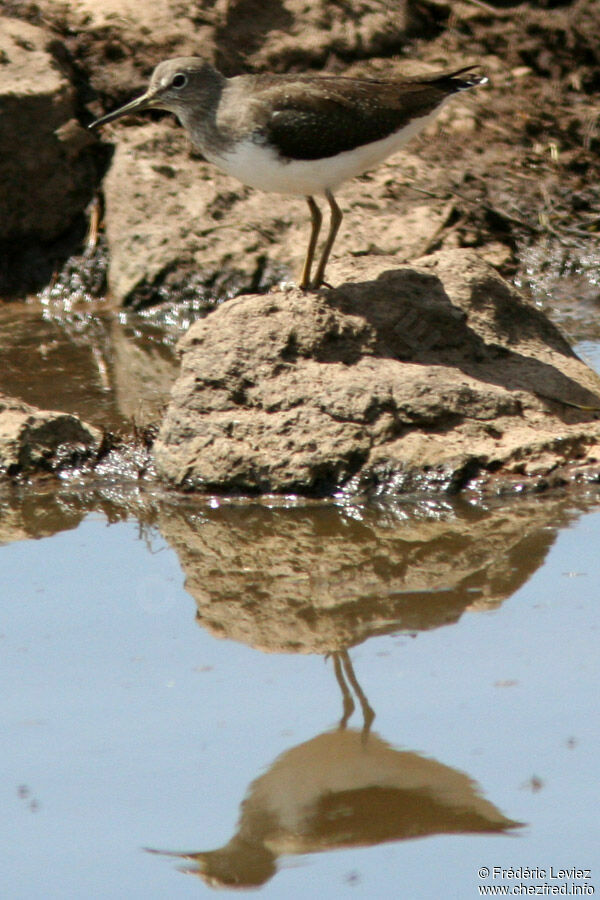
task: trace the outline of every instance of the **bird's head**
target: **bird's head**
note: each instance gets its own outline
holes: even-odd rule
[[[223,77],[208,63],[200,57],[181,57],[162,62],[154,69],[148,88],[142,95],[121,107],[91,123],[90,128],[94,129],[123,116],[151,109],[162,109],[173,113],[184,121],[187,112],[196,105],[201,107],[207,95],[219,90]]]

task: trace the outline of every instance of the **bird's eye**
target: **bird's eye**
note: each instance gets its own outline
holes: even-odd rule
[[[183,88],[187,83],[188,79],[186,75],[182,73],[177,73],[173,78],[171,83],[173,88],[179,89]]]

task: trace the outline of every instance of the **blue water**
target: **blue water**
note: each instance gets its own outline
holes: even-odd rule
[[[92,513],[76,528],[39,540],[20,540],[0,548],[3,594],[0,633],[0,773],[1,806],[0,847],[3,895],[12,898],[184,898],[214,894],[199,877],[179,871],[194,862],[146,852],[143,848],[199,852],[223,846],[233,835],[246,792],[281,756],[337,727],[343,707],[332,661],[315,654],[265,653],[234,640],[216,638],[195,621],[196,603],[186,591],[180,559],[157,529],[141,531],[135,519],[110,525],[102,513]],[[553,535],[553,500],[537,499],[548,506],[548,553],[512,595],[489,604],[474,590],[475,609],[467,608],[450,624],[408,634],[396,629],[349,649],[356,677],[376,715],[370,738],[470,776],[482,796],[507,818],[524,825],[502,834],[435,834],[322,852],[280,855],[277,872],[260,889],[264,897],[477,897],[478,885],[516,883],[477,877],[480,866],[591,867],[591,883],[600,891],[598,850],[599,766],[598,663],[600,563],[600,511],[572,510],[572,522]],[[358,704],[347,728],[362,728]],[[322,554],[326,561],[328,536],[322,535]],[[494,566],[493,555],[482,566]]]

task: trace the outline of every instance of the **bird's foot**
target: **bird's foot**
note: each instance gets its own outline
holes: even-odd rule
[[[323,280],[318,281],[314,281],[306,283],[299,283],[299,289],[305,292],[315,292],[324,287],[328,289],[333,289],[333,286],[329,283]]]

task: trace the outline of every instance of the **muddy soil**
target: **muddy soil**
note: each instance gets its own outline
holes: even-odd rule
[[[402,4],[392,13],[386,4],[371,2],[351,11],[345,4],[333,4],[326,15],[320,3],[308,13],[302,4],[204,4],[201,11],[188,12],[192,33],[174,19],[168,2],[155,9],[152,30],[143,17],[144,4],[120,22],[111,6],[104,17],[84,2],[67,6],[53,2],[15,3],[9,0],[1,5],[5,15],[23,19],[48,31],[76,89],[78,117],[84,125],[93,116],[129,98],[143,84],[155,63],[163,57],[191,51],[198,41],[226,74],[262,70],[385,73],[419,63],[445,67],[478,60],[490,78],[490,86],[468,115],[442,114],[442,139],[423,136],[411,145],[428,166],[415,178],[402,178],[402,170],[386,189],[400,216],[425,199],[434,215],[444,215],[428,250],[456,247],[492,248],[498,269],[526,286],[535,282],[558,257],[561,271],[592,270],[599,251],[600,199],[597,188],[599,172],[596,94],[600,79],[600,7],[592,0],[563,3],[489,3],[478,0],[450,4],[441,0],[419,0]],[[4,245],[15,265],[4,276],[3,292],[18,297],[44,279],[57,278],[66,259],[82,249],[84,237],[81,218],[54,241]],[[213,279],[195,286],[196,294],[226,296],[249,287],[241,277]],[[106,146],[94,148],[98,189],[108,162]],[[278,265],[262,275],[260,286],[265,289],[285,274]],[[145,300],[155,302],[166,299],[162,283]],[[106,290],[106,282],[97,280],[90,286],[93,297]],[[178,299],[186,290],[174,282],[169,299]],[[544,252],[532,256],[530,249],[541,246]],[[278,241],[277,228],[269,239]]]

